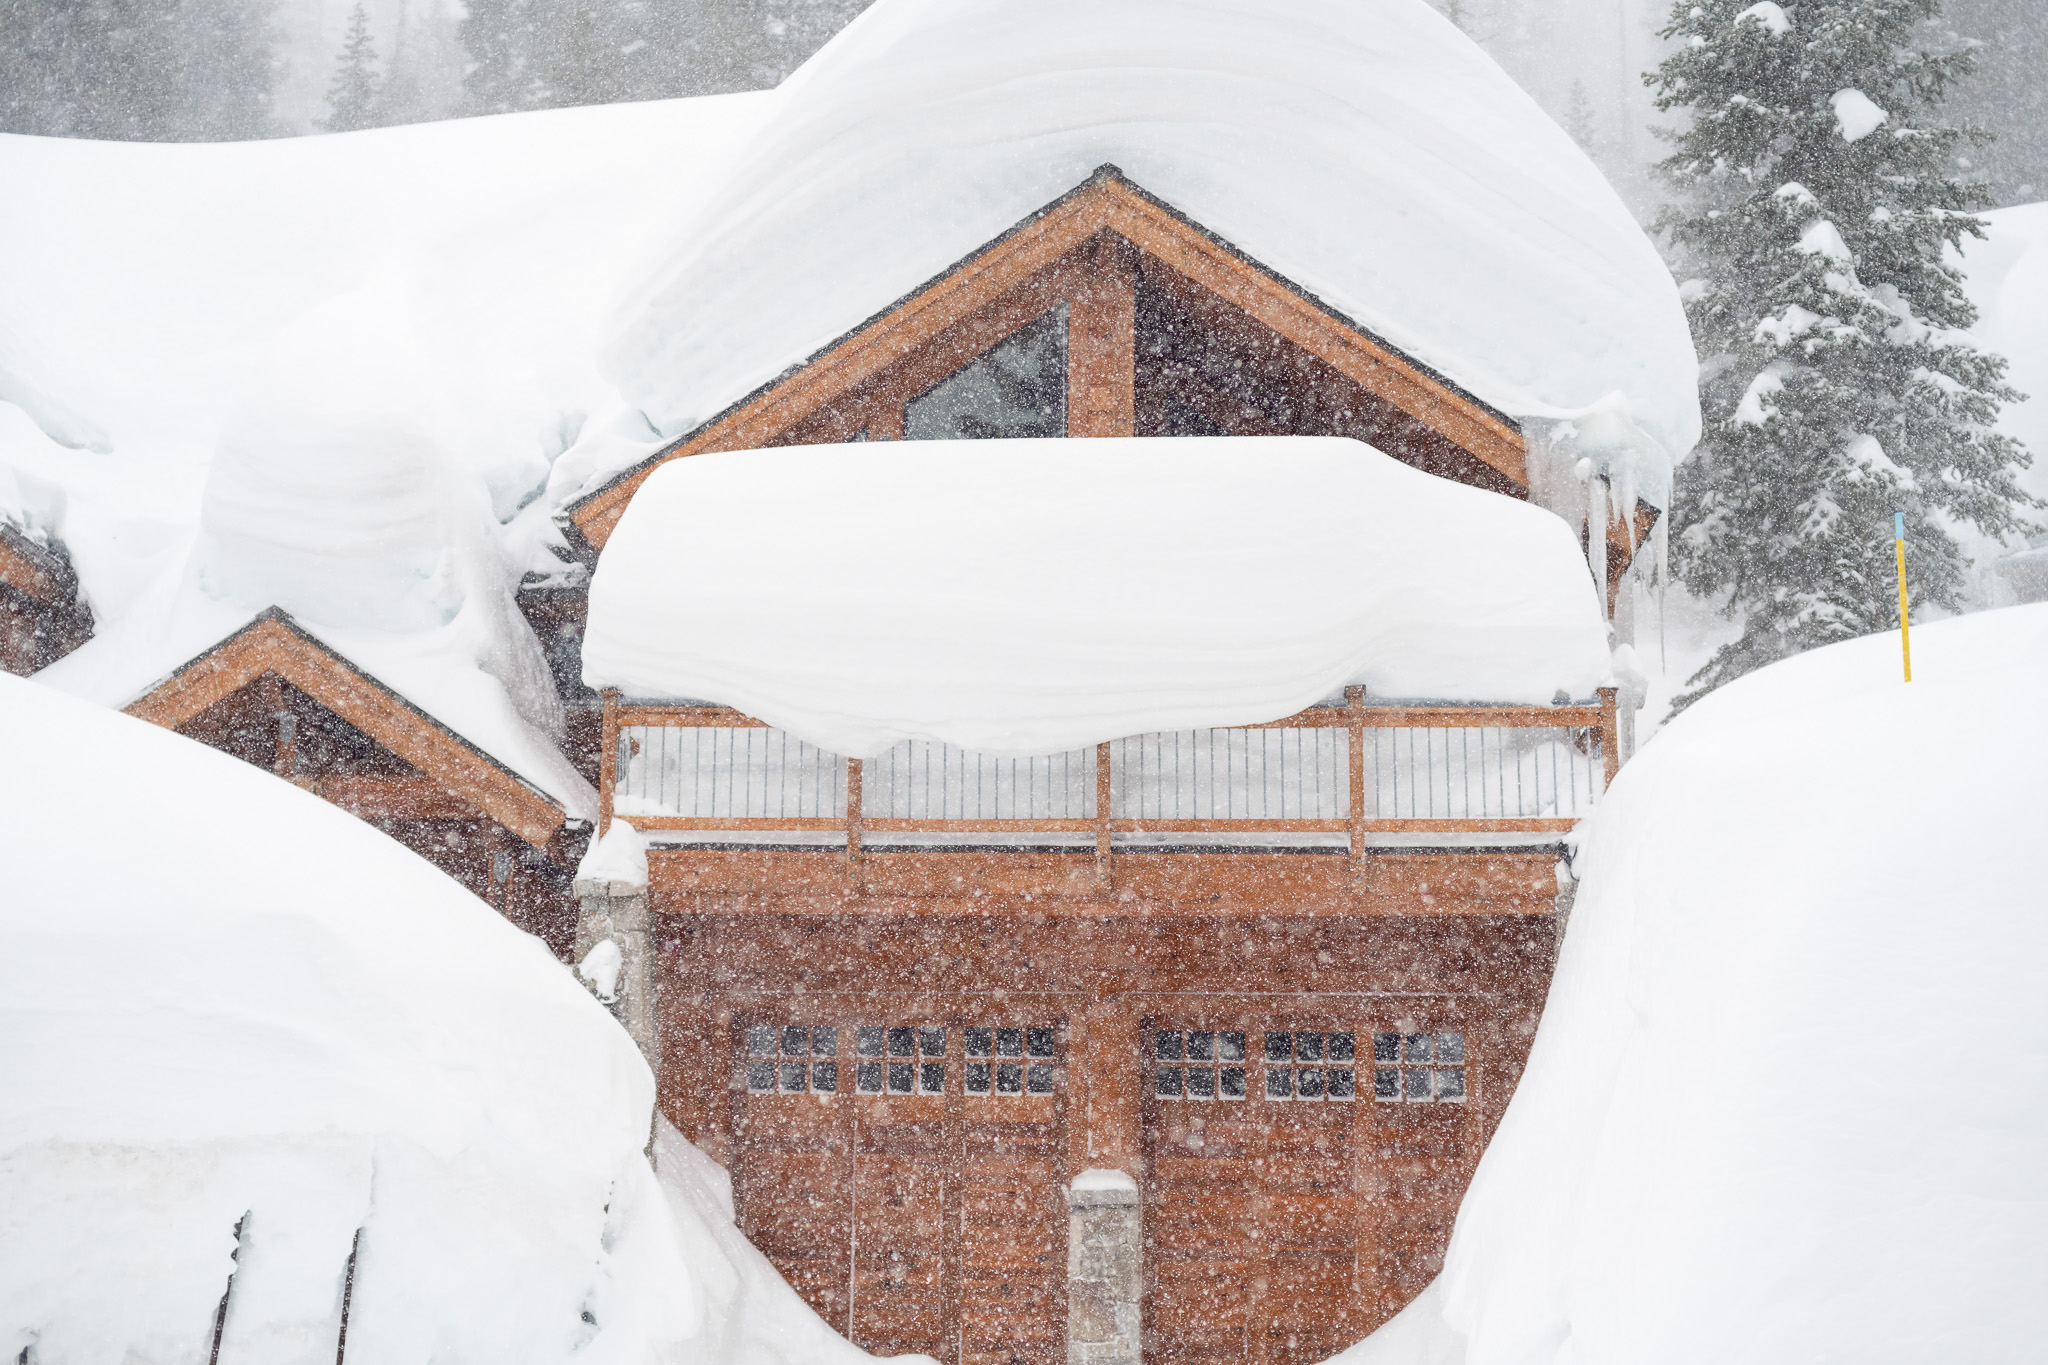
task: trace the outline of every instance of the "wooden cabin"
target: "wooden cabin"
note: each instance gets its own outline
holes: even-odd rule
[[[1378,702],[1356,689],[1263,725],[1116,738],[1076,752],[997,760],[936,744],[907,744],[861,761],[821,751],[712,699],[584,696],[585,729],[596,732],[601,827],[624,818],[648,839],[647,882],[579,882],[588,925],[647,945],[622,1007],[655,1064],[661,1113],[731,1170],[740,1224],[826,1320],[874,1353],[924,1352],[947,1364],[1316,1362],[1364,1337],[1423,1288],[1439,1268],[1459,1197],[1521,1074],[1557,952],[1560,839],[1611,781],[1620,760],[1614,692],[1517,707]],[[708,451],[929,437],[1298,434],[1354,436],[1435,476],[1526,499],[1526,457],[1517,423],[1332,310],[1107,167],[959,264],[569,509],[574,534],[593,562],[653,467]],[[571,655],[584,618],[553,588],[554,648]],[[1605,554],[1612,586],[1635,542],[1618,526]]]

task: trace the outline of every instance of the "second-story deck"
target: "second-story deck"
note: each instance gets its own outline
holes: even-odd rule
[[[904,741],[876,757],[850,760],[726,707],[698,702],[605,699],[601,784],[603,819],[625,818],[659,845],[650,865],[657,905],[673,910],[904,911],[970,913],[1035,904],[1048,914],[1479,912],[1548,903],[1557,839],[1591,811],[1620,763],[1615,695],[1544,707],[1381,702],[1353,687],[1345,695],[1267,724],[1135,735],[1064,753],[1002,758],[937,743]]]

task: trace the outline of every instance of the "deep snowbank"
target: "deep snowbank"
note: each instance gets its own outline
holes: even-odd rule
[[[649,275],[609,351],[608,374],[669,435],[678,435],[892,302],[1110,163],[1231,243],[1510,414],[1527,419],[1581,419],[1551,436],[1664,506],[1669,463],[1697,440],[1696,361],[1673,281],[1653,247],[1591,161],[1490,58],[1422,0],[1298,4],[1282,0],[1051,0],[1022,6],[987,0],[880,0],[786,82],[770,120]]]
[[[2048,822],[2047,604],[1972,615],[1915,630],[1913,684],[1900,682],[1897,639],[1880,635],[1813,652],[1743,678],[1691,708],[1630,763],[1583,833],[1577,906],[1529,1066],[1462,1207],[1444,1273],[1401,1317],[1340,1359],[1348,1365],[1680,1365],[1732,1361],[2033,1361],[2048,1333],[2048,1162],[2047,901],[2039,847]]]
[[[643,485],[608,543],[594,579],[584,651],[586,681],[641,696],[697,697],[735,706],[837,754],[870,756],[903,739],[935,739],[994,754],[1049,754],[1141,732],[1276,720],[1358,681],[1380,696],[1549,703],[1558,691],[1584,700],[1611,669],[1597,592],[1568,526],[1541,508],[1418,472],[1361,443],[1335,437],[890,442],[708,454],[666,464]]]
[[[0,1173],[0,1356],[37,1362],[204,1362],[228,1272],[237,1270],[220,1359],[274,1364],[335,1360],[344,1265],[362,1230],[346,1342],[350,1361],[696,1360],[767,1365],[866,1360],[809,1312],[731,1225],[717,1168],[667,1132],[659,1182],[645,1157],[653,1078],[625,1034],[546,952],[440,873],[363,823],[236,760],[159,729],[0,674],[0,750],[19,779],[0,787]],[[246,1216],[237,1268],[232,1230]]]

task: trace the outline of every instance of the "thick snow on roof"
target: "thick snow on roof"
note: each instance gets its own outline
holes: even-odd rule
[[[1687,710],[1631,761],[1582,834],[1577,901],[1529,1064],[1463,1203],[1442,1275],[1407,1311],[1339,1361],[1346,1365],[1687,1365],[1736,1360],[2030,1361],[2048,1332],[2048,1241],[2040,1231],[2048,1190],[2048,1014],[2039,1007],[2048,934],[2039,847],[2048,819],[2048,710],[2048,604],[1981,613],[1914,629],[1912,683],[1901,682],[1898,638],[1886,633],[1812,652],[1740,679]]]
[[[0,1096],[0,1355],[46,1363],[207,1360],[218,1306],[234,1272],[219,1359],[273,1362],[335,1359],[345,1267],[356,1249],[347,1338],[348,1359],[543,1362],[687,1359],[713,1365],[853,1365],[868,1358],[832,1333],[738,1233],[719,1169],[664,1127],[658,1138],[659,1178],[646,1159],[654,1079],[625,1033],[547,952],[426,862],[326,803],[197,742],[0,674],[0,753],[35,780],[0,783]]]
[[[633,695],[702,698],[733,706],[838,754],[869,756],[905,739],[939,740],[995,754],[1048,754],[1135,733],[1276,720],[1356,682],[1380,696],[1550,702],[1558,691],[1585,699],[1611,668],[1597,592],[1569,528],[1542,508],[1421,473],[1361,443],[1334,437],[865,442],[702,455],[664,465],[639,490],[605,549],[593,581],[584,653],[586,681]]]
[[[625,276],[674,228],[772,97],[748,95],[460,121],[336,136],[226,145],[138,145],[0,136],[0,257],[15,264],[0,277],[0,476],[0,514],[58,534],[75,560],[99,636],[43,679],[106,703],[123,704],[268,606],[281,606],[353,661],[581,815],[595,799],[547,740],[554,702],[533,640],[511,606],[510,591],[528,569],[559,570],[547,483],[566,446],[603,450],[618,396],[596,370],[597,343]]]
[[[1522,419],[1581,419],[1543,434],[1608,464],[1661,506],[1671,463],[1697,440],[1696,361],[1673,282],[1657,253],[1591,162],[1483,52],[1421,0],[1352,0],[1312,6],[1281,0],[1052,0],[1023,6],[986,0],[880,0],[784,84],[772,117],[648,278],[609,352],[609,373],[660,429],[679,435],[1019,222],[1108,163],[1251,256],[1499,408]]]

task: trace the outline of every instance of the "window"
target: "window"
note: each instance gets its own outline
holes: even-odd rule
[[[775,1025],[757,1024],[747,1029],[747,1089],[752,1094],[832,1094],[838,1090],[837,1041],[838,1029],[834,1026]]]
[[[1063,437],[1066,433],[1067,309],[1063,304],[1023,328],[908,402],[904,414],[905,439]]]
[[[1160,1030],[1154,1032],[1154,1092],[1159,1098],[1198,1101],[1241,1101],[1247,1097],[1247,1035],[1244,1031]]]
[[[1461,1102],[1466,1098],[1465,1047],[1462,1032],[1406,1033],[1374,1033],[1374,1097],[1378,1101],[1416,1103]]]
[[[964,1030],[964,1091],[971,1096],[1049,1095],[1055,1092],[1055,1029],[1051,1027],[968,1026]]]
[[[1356,1097],[1355,1035],[1349,1032],[1295,1031],[1289,1032],[1267,1032],[1264,1036],[1264,1095],[1269,1100],[1350,1101]]]
[[[898,1026],[862,1025],[855,1027],[855,1094],[930,1095],[943,1094],[945,1086],[946,1027],[940,1026]]]

